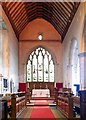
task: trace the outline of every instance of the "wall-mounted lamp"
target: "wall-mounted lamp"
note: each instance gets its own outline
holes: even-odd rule
[[[38,33],[38,39],[41,40],[43,39],[43,33]]]

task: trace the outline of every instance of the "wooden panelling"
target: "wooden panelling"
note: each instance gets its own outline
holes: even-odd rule
[[[54,82],[30,82],[29,84],[30,92],[32,92],[32,89],[46,89],[46,88],[50,90],[50,95],[52,96],[54,92]],[[28,82],[27,84],[27,89],[28,87]]]

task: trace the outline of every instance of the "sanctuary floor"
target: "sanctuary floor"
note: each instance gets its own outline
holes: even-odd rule
[[[17,119],[22,118],[29,119],[33,108],[33,106],[29,106],[31,107],[28,107],[19,115]],[[67,120],[65,117],[65,116],[62,115],[60,111],[57,110],[55,106],[51,106],[50,108],[55,118],[60,118],[62,120],[62,119]]]
[[[42,118],[46,119],[51,119],[55,120],[53,119],[57,120],[55,119],[60,120],[67,120],[67,118],[63,115],[61,113],[56,107],[56,104],[52,101],[54,100],[31,100],[30,103],[27,103],[27,107],[22,111],[24,112],[21,112],[21,113],[18,117],[17,119],[19,120],[21,118],[25,119],[29,119],[30,117],[30,120],[32,119],[31,116],[32,112],[34,108],[37,108],[35,112],[40,115],[37,115],[36,116],[37,120],[39,118],[41,117]],[[51,113],[53,116],[52,118],[48,118],[47,113],[47,111],[45,110],[47,110],[50,109]],[[42,111],[39,110],[43,109],[44,111],[43,112],[43,113],[42,112]],[[41,114],[44,114],[42,116],[42,117],[41,116],[40,114]],[[46,113],[46,118],[44,117],[45,115]],[[35,118],[35,116],[32,117]],[[42,108],[44,108],[46,109],[44,109]],[[37,112],[38,111],[40,111],[38,112],[40,113]]]
[[[41,120],[39,119],[46,120],[44,119],[49,120],[69,120],[60,112],[62,111],[58,111],[60,110],[56,108],[56,104],[55,99],[47,98],[49,99],[43,99],[37,98],[35,99],[31,99],[29,104],[29,102],[27,102],[27,104],[26,108],[22,111],[21,112],[17,117],[17,120],[21,120],[21,119],[25,120],[23,119],[28,120],[28,119],[31,120]],[[76,118],[80,118],[80,116],[76,116]]]

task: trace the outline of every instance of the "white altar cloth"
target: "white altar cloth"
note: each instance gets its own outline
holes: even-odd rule
[[[50,90],[48,89],[33,89],[32,92],[32,97],[50,97]]]

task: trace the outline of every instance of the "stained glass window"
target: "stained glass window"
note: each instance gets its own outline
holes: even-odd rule
[[[38,47],[37,49],[30,54],[27,65],[27,82],[54,82],[54,63],[53,59],[51,55],[48,51],[41,47]]]

